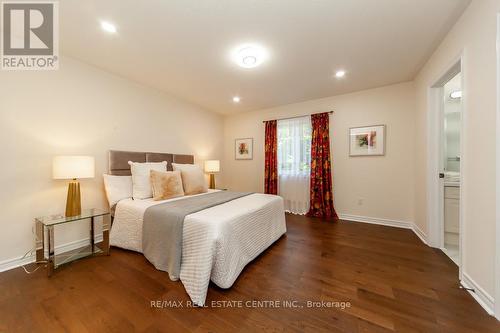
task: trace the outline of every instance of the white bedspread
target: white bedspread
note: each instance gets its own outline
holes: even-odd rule
[[[262,194],[253,194],[244,197],[186,216],[183,228],[183,243],[180,279],[193,302],[200,306],[204,305],[210,279],[221,288],[230,288],[244,267],[286,232],[286,228],[283,202],[282,197]],[[144,211],[149,207],[167,201],[139,200],[127,199],[120,201],[117,205],[110,237],[111,245],[135,251],[142,252],[142,227]],[[184,200],[182,196],[168,201]]]

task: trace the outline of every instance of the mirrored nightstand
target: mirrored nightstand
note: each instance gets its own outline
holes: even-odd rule
[[[62,215],[55,215],[44,217],[35,218],[36,232],[36,258],[37,262],[47,262],[47,270],[48,276],[51,276],[56,268],[64,264],[87,256],[104,255],[109,255],[109,235],[111,224],[111,217],[109,212],[101,209],[88,209],[82,211],[81,215],[69,217]],[[56,226],[64,224],[85,223],[90,223],[90,234],[89,243],[81,247],[59,254],[55,254],[54,237],[54,230]],[[102,242],[96,243],[95,231],[96,227],[96,222],[102,221]]]

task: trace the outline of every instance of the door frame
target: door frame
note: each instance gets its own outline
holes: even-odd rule
[[[495,309],[495,317],[500,321],[500,206],[499,202],[500,198],[500,13],[497,13],[497,36],[496,40],[497,54],[497,85],[496,89],[497,93],[496,128],[496,197],[496,253],[495,260],[496,264],[495,271],[495,297],[494,301]]]
[[[463,76],[461,78],[462,98],[461,102],[460,149],[460,184],[459,237],[459,279],[462,280],[463,276],[464,256],[464,244],[463,240],[465,236],[464,221],[464,196],[466,185],[466,180],[464,176],[464,161],[466,160],[464,152],[465,132],[465,126],[467,115],[465,105],[466,94],[464,66],[464,53],[462,50],[460,53],[442,73],[434,80],[432,85],[428,89],[427,144],[427,217],[428,242],[430,246],[437,248],[443,249],[444,245],[444,181],[437,176],[444,170],[443,146],[444,138],[444,90],[443,85],[459,73]]]

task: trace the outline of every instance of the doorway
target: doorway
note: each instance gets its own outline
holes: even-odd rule
[[[429,109],[428,126],[429,130],[428,137],[428,175],[427,179],[428,189],[428,239],[429,245],[441,249],[459,268],[459,278],[462,279],[462,269],[461,265],[463,249],[463,210],[462,199],[464,191],[463,163],[464,159],[462,146],[463,138],[464,112],[463,101],[465,96],[463,85],[462,58],[459,58],[435,83],[429,90]]]
[[[462,88],[461,73],[458,73],[450,80],[443,85],[443,125],[442,129],[443,133],[442,145],[443,171],[440,175],[443,183],[444,204],[443,213],[443,251],[455,264],[459,265],[460,213],[460,167],[461,153],[460,148],[461,136]]]

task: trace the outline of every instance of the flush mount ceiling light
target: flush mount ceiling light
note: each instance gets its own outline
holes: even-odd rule
[[[346,71],[344,70],[339,70],[335,73],[335,77],[339,79],[344,78],[346,74]]]
[[[232,99],[234,103],[239,103],[241,99],[240,98],[239,96],[234,96]]]
[[[117,31],[117,29],[115,25],[109,22],[105,21],[101,21],[101,28],[105,31],[109,33],[116,33]]]
[[[243,45],[237,48],[233,51],[232,56],[233,61],[241,67],[246,68],[254,68],[260,65],[267,59],[268,55],[266,50],[262,47],[258,45],[250,44],[246,44],[248,45]]]
[[[453,99],[458,99],[462,98],[462,91],[453,91],[452,93],[451,91],[450,98]]]

